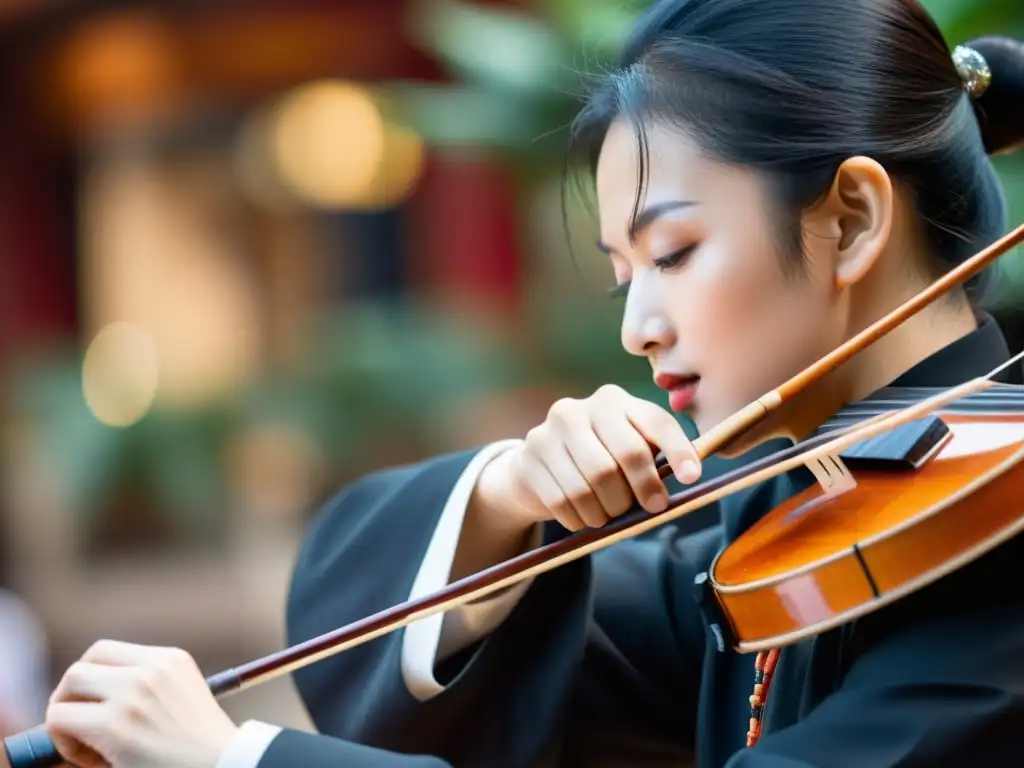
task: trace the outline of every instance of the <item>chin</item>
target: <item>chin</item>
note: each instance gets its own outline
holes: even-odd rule
[[[704,434],[713,428],[718,423],[723,419],[715,418],[716,414],[709,412],[708,409],[700,407],[700,405],[696,404],[683,414],[693,421],[699,434]]]

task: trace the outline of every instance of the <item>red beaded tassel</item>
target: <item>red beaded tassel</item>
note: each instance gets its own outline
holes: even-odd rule
[[[747,741],[747,747],[753,747],[761,736],[762,720],[773,676],[780,653],[778,649],[774,649],[766,653],[762,652],[758,653],[755,662],[755,681],[753,693],[750,697],[751,711]]]

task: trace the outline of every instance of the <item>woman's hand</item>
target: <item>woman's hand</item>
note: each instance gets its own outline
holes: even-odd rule
[[[523,528],[552,518],[569,530],[600,527],[629,509],[637,499],[649,513],[664,511],[669,496],[655,465],[654,454],[660,448],[680,482],[694,483],[702,471],[699,457],[675,416],[651,402],[634,397],[617,386],[605,385],[585,400],[563,399],[553,405],[545,422],[530,431],[521,445],[497,458],[482,473],[475,492],[480,509],[505,520],[492,520],[490,528]]]
[[[80,768],[213,768],[238,729],[217,703],[196,663],[186,652],[172,648],[151,647],[104,640],[93,645],[65,674],[50,699],[45,725],[60,753],[72,764]]]

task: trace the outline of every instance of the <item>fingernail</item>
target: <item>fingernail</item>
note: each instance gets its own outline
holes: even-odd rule
[[[681,465],[679,473],[677,476],[680,481],[684,483],[691,483],[698,479],[700,472],[699,468],[695,462],[687,460]]]
[[[653,513],[658,513],[663,511],[667,508],[668,500],[666,496],[658,494],[652,497],[648,500],[647,509]]]

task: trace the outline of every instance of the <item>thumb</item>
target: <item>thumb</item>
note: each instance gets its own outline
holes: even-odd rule
[[[57,750],[69,764],[77,768],[111,768],[110,763],[88,742],[102,731],[102,720],[104,716],[102,705],[95,702],[62,702],[49,706],[46,719],[46,728],[52,739]]]

